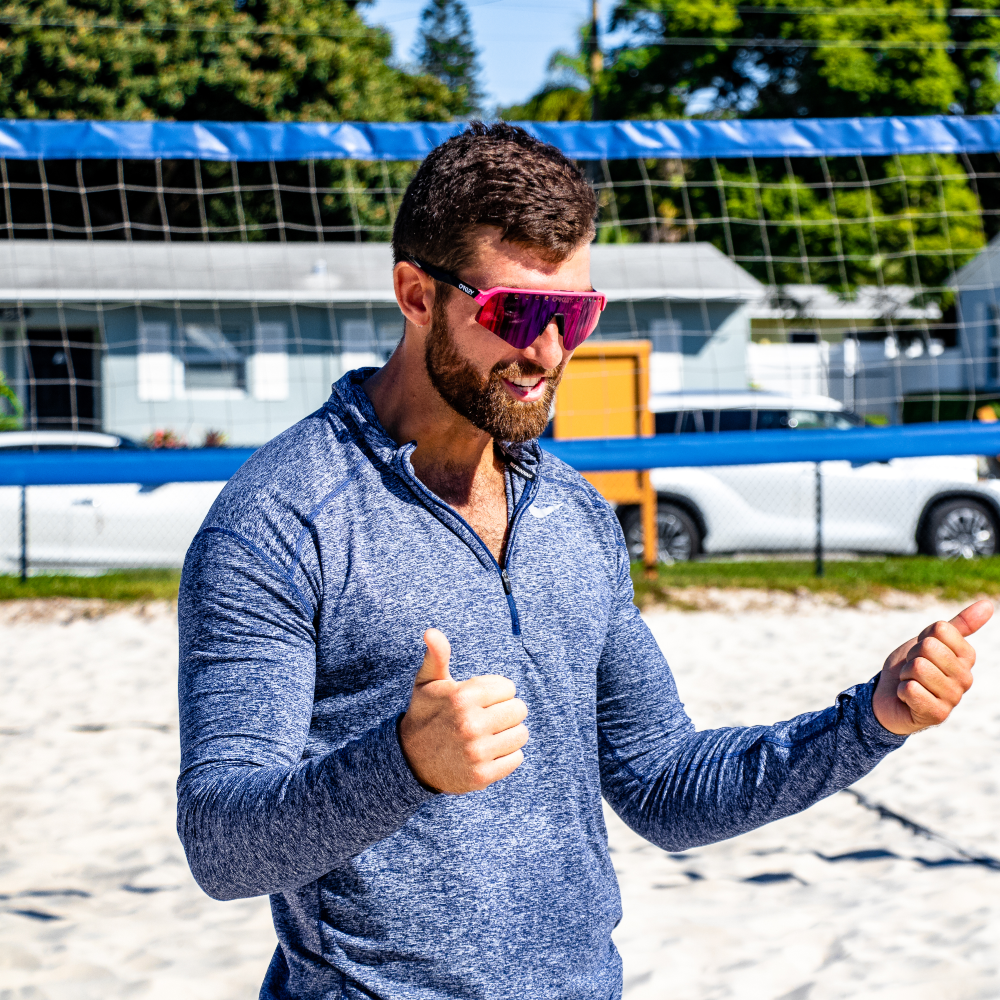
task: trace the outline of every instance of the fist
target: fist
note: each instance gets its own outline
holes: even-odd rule
[[[528,708],[516,695],[515,685],[503,676],[485,675],[457,683],[449,674],[450,646],[442,631],[431,628],[424,633],[427,652],[415,679],[409,706],[399,725],[400,744],[410,768],[421,783],[439,792],[458,794],[481,790],[512,773],[523,761],[522,749],[528,739],[528,731],[524,723]]]
[[[907,735],[944,722],[972,684],[972,669],[976,658],[975,649],[965,640],[989,620],[993,612],[992,604],[985,600],[974,603],[948,622],[937,622],[924,629],[919,636],[906,642],[889,655],[883,667],[873,698],[873,709],[877,719],[886,729],[899,735]]]

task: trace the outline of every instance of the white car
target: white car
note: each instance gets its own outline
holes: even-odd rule
[[[158,484],[104,484],[69,486],[27,487],[27,561],[30,569],[100,572],[112,568],[175,568],[182,565],[187,548],[225,482],[193,482]],[[20,431],[0,433],[0,462],[9,450],[74,450],[134,448],[136,444],[117,435],[79,431]],[[0,486],[0,572],[18,573],[21,553],[20,522],[21,488]]]
[[[892,554],[926,553],[944,558],[990,556],[997,552],[997,532],[1000,521],[1000,480],[986,477],[984,462],[975,455],[901,459],[858,465],[845,461],[822,462],[822,539],[826,550]],[[691,468],[660,468],[651,471],[651,481],[657,493],[660,558],[666,562],[690,560],[700,554],[751,552],[806,551],[814,547],[816,536],[816,475],[814,462]],[[657,433],[710,433],[716,430],[847,429],[864,422],[830,397],[748,392],[679,392],[651,397]],[[638,508],[625,506],[618,511],[633,558],[642,557],[642,534]]]

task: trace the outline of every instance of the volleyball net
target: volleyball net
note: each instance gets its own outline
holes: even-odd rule
[[[597,191],[599,207],[592,278],[609,301],[590,346],[597,356],[579,361],[545,445],[585,470],[604,471],[843,462],[857,469],[918,456],[979,454],[974,469],[924,476],[989,491],[1000,440],[1000,263],[1000,119],[931,117],[870,119],[529,123],[527,127],[580,163]],[[456,124],[292,124],[45,122],[0,122],[0,429],[35,437],[1,436],[0,474],[7,485],[105,483],[221,480],[242,450],[258,446],[322,404],[336,379],[353,368],[384,363],[403,333],[392,292],[389,236],[405,187],[428,151],[464,126]],[[754,542],[734,536],[716,550],[802,548],[813,529],[813,472],[805,470],[796,512],[804,527],[793,537],[774,524]],[[695,521],[702,552],[726,533],[680,501],[696,490],[663,473],[656,492]],[[101,433],[144,446],[125,455],[87,454],[81,432]],[[46,460],[46,447],[78,449],[75,465]],[[66,501],[84,521],[100,507],[82,497]],[[845,528],[843,544],[863,548],[867,529]],[[923,507],[908,532],[911,550],[930,515]],[[987,492],[975,502],[999,524],[1000,512]],[[753,489],[772,495],[780,488],[757,471]],[[768,500],[765,520],[795,519]],[[636,359],[628,371],[608,360],[616,352]],[[13,506],[2,531],[21,523]],[[727,480],[719,489],[747,495]]]

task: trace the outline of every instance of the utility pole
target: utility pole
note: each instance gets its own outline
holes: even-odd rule
[[[588,64],[592,94],[592,120],[598,120],[600,116],[599,100],[597,90],[598,82],[603,69],[603,54],[600,47],[599,32],[599,5],[598,0],[592,0],[591,23],[588,44]]]

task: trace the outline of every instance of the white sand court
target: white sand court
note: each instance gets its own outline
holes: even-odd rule
[[[837,794],[809,811],[732,841],[672,856],[643,842],[609,813],[609,835],[626,914],[615,936],[625,962],[625,996],[631,1000],[992,1000],[1000,997],[1000,625],[991,622],[975,640],[979,655],[976,685],[945,727],[914,737],[852,792]],[[174,831],[174,783],[177,775],[176,616],[166,604],[111,611],[99,603],[66,601],[0,605],[0,1000],[251,1000],[275,945],[266,899],[216,903],[196,888]],[[766,723],[830,704],[840,689],[874,675],[886,653],[931,620],[955,614],[958,604],[852,609],[806,600],[737,595],[724,610],[654,611],[645,615],[675,670],[682,698],[699,727]]]

